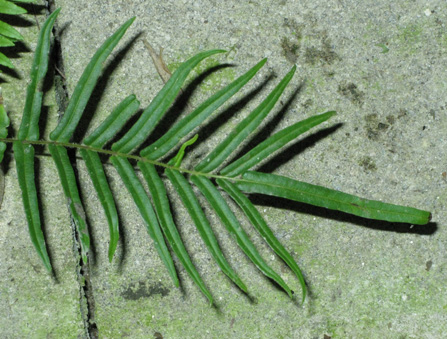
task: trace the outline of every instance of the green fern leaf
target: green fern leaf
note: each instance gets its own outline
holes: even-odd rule
[[[431,216],[429,212],[423,211],[413,208],[389,204],[378,201],[364,199],[341,192],[323,187],[306,183],[276,175],[249,171],[243,174],[243,180],[236,183],[239,188],[246,192],[260,193],[288,199],[330,209],[336,210],[370,219],[383,220],[390,222],[396,222],[423,225],[429,222]]]
[[[41,84],[48,68],[48,56],[50,44],[50,38],[51,30],[59,11],[59,9],[50,15],[41,29],[38,42],[35,53],[31,74],[31,83],[28,85],[24,111],[21,124],[18,135],[19,141],[14,142],[13,147],[19,184],[22,194],[22,199],[28,223],[31,239],[48,272],[52,270],[46,247],[43,233],[41,229],[40,213],[38,205],[38,199],[34,179],[34,148],[32,144],[24,144],[23,141],[35,141],[39,139],[38,122],[40,116],[42,101],[42,93],[40,90]]]
[[[274,281],[291,297],[293,292],[278,273],[266,264],[228,203],[227,193],[273,250],[290,268],[296,276],[302,288],[302,301],[306,295],[306,285],[302,272],[291,255],[278,240],[261,215],[244,193],[260,193],[284,198],[377,220],[423,224],[429,223],[430,212],[364,199],[337,191],[272,174],[248,171],[304,133],[335,115],[333,111],[310,117],[276,133],[221,170],[217,170],[242,143],[253,134],[275,105],[295,73],[296,67],[292,68],[265,99],[207,156],[193,169],[181,167],[187,147],[197,140],[197,135],[182,144],[181,140],[202,124],[215,110],[226,102],[246,84],[265,63],[265,58],[233,82],[213,95],[167,131],[163,136],[136,155],[131,153],[145,141],[176,98],[192,69],[209,56],[224,52],[220,50],[212,50],[200,53],[181,64],[154,99],[127,131],[122,129],[139,108],[139,102],[134,95],[130,95],[118,104],[109,116],[80,144],[70,142],[101,72],[102,65],[134,20],[128,20],[99,48],[87,66],[75,89],[63,118],[47,140],[39,140],[38,124],[42,101],[41,84],[47,71],[51,29],[59,10],[51,14],[43,26],[37,46],[21,124],[17,139],[7,139],[8,118],[0,104],[0,161],[8,142],[12,142],[23,202],[32,241],[46,268],[51,272],[51,267],[42,233],[34,179],[34,144],[48,145],[52,157],[55,162],[80,243],[82,260],[87,263],[90,239],[73,166],[67,152],[68,147],[78,150],[86,164],[91,180],[106,214],[110,232],[108,257],[111,262],[118,244],[119,234],[118,217],[113,194],[104,171],[100,155],[108,156],[134,201],[161,260],[166,267],[175,285],[180,285],[168,244],[188,274],[212,305],[213,298],[194,265],[184,245],[174,220],[167,188],[166,181],[170,181],[195,225],[202,240],[221,269],[243,292],[248,293],[248,289],[231,267],[225,258],[193,187],[196,186],[243,251],[262,273]],[[166,163],[158,161],[177,146],[178,154]],[[135,162],[142,173],[149,189],[147,193],[134,167]],[[107,148],[120,131],[124,136]]]

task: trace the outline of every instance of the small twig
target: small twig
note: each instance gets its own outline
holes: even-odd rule
[[[59,69],[55,64],[54,67],[55,69],[61,77],[65,80],[66,80],[66,78],[64,74],[63,74],[61,70],[59,70]]]
[[[39,31],[40,31],[40,27],[39,22],[38,22],[36,13],[35,9],[34,4],[30,4],[32,5],[33,15],[35,19],[35,21]]]
[[[165,63],[162,56],[163,49],[161,47],[158,55],[157,53],[145,38],[143,38],[142,41],[146,48],[147,48],[152,59],[157,71],[164,83],[166,83],[172,75]]]

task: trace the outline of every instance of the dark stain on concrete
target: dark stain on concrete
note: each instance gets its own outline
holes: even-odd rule
[[[131,285],[124,290],[121,295],[124,299],[131,300],[137,300],[143,298],[148,298],[154,295],[159,294],[163,297],[168,295],[171,291],[165,287],[160,283],[147,284],[147,283],[141,281],[132,285]]]
[[[358,89],[358,87],[353,83],[346,83],[344,84],[340,84],[338,87],[338,92],[349,99],[352,102],[361,107],[363,105],[364,99],[364,93]]]

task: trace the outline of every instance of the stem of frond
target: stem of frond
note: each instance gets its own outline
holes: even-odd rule
[[[19,142],[26,144],[47,146],[50,145],[60,146],[73,149],[83,149],[111,156],[115,156],[122,157],[133,160],[148,163],[162,168],[174,170],[191,175],[203,176],[214,179],[224,179],[234,181],[247,181],[243,179],[231,177],[210,173],[200,172],[180,167],[149,159],[136,155],[123,153],[105,149],[95,148],[90,146],[72,143],[61,142],[48,140],[39,140],[35,141],[29,140],[21,140],[14,138],[0,138],[0,142],[10,143]]]

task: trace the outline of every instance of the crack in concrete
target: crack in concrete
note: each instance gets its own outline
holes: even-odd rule
[[[99,337],[99,333],[95,318],[95,303],[93,290],[93,286],[90,279],[90,267],[82,261],[80,237],[74,221],[71,217],[71,225],[73,232],[73,249],[75,257],[78,262],[76,269],[77,278],[79,285],[80,298],[79,302],[81,315],[83,322],[86,338],[91,339],[95,339]],[[56,101],[58,107],[59,121],[68,106],[69,97],[66,84],[66,79],[64,73],[64,65],[61,44],[61,29],[56,21],[53,28],[54,41],[50,59],[54,67],[54,81]],[[57,7],[54,0],[50,0],[46,2],[47,12],[49,16]]]

